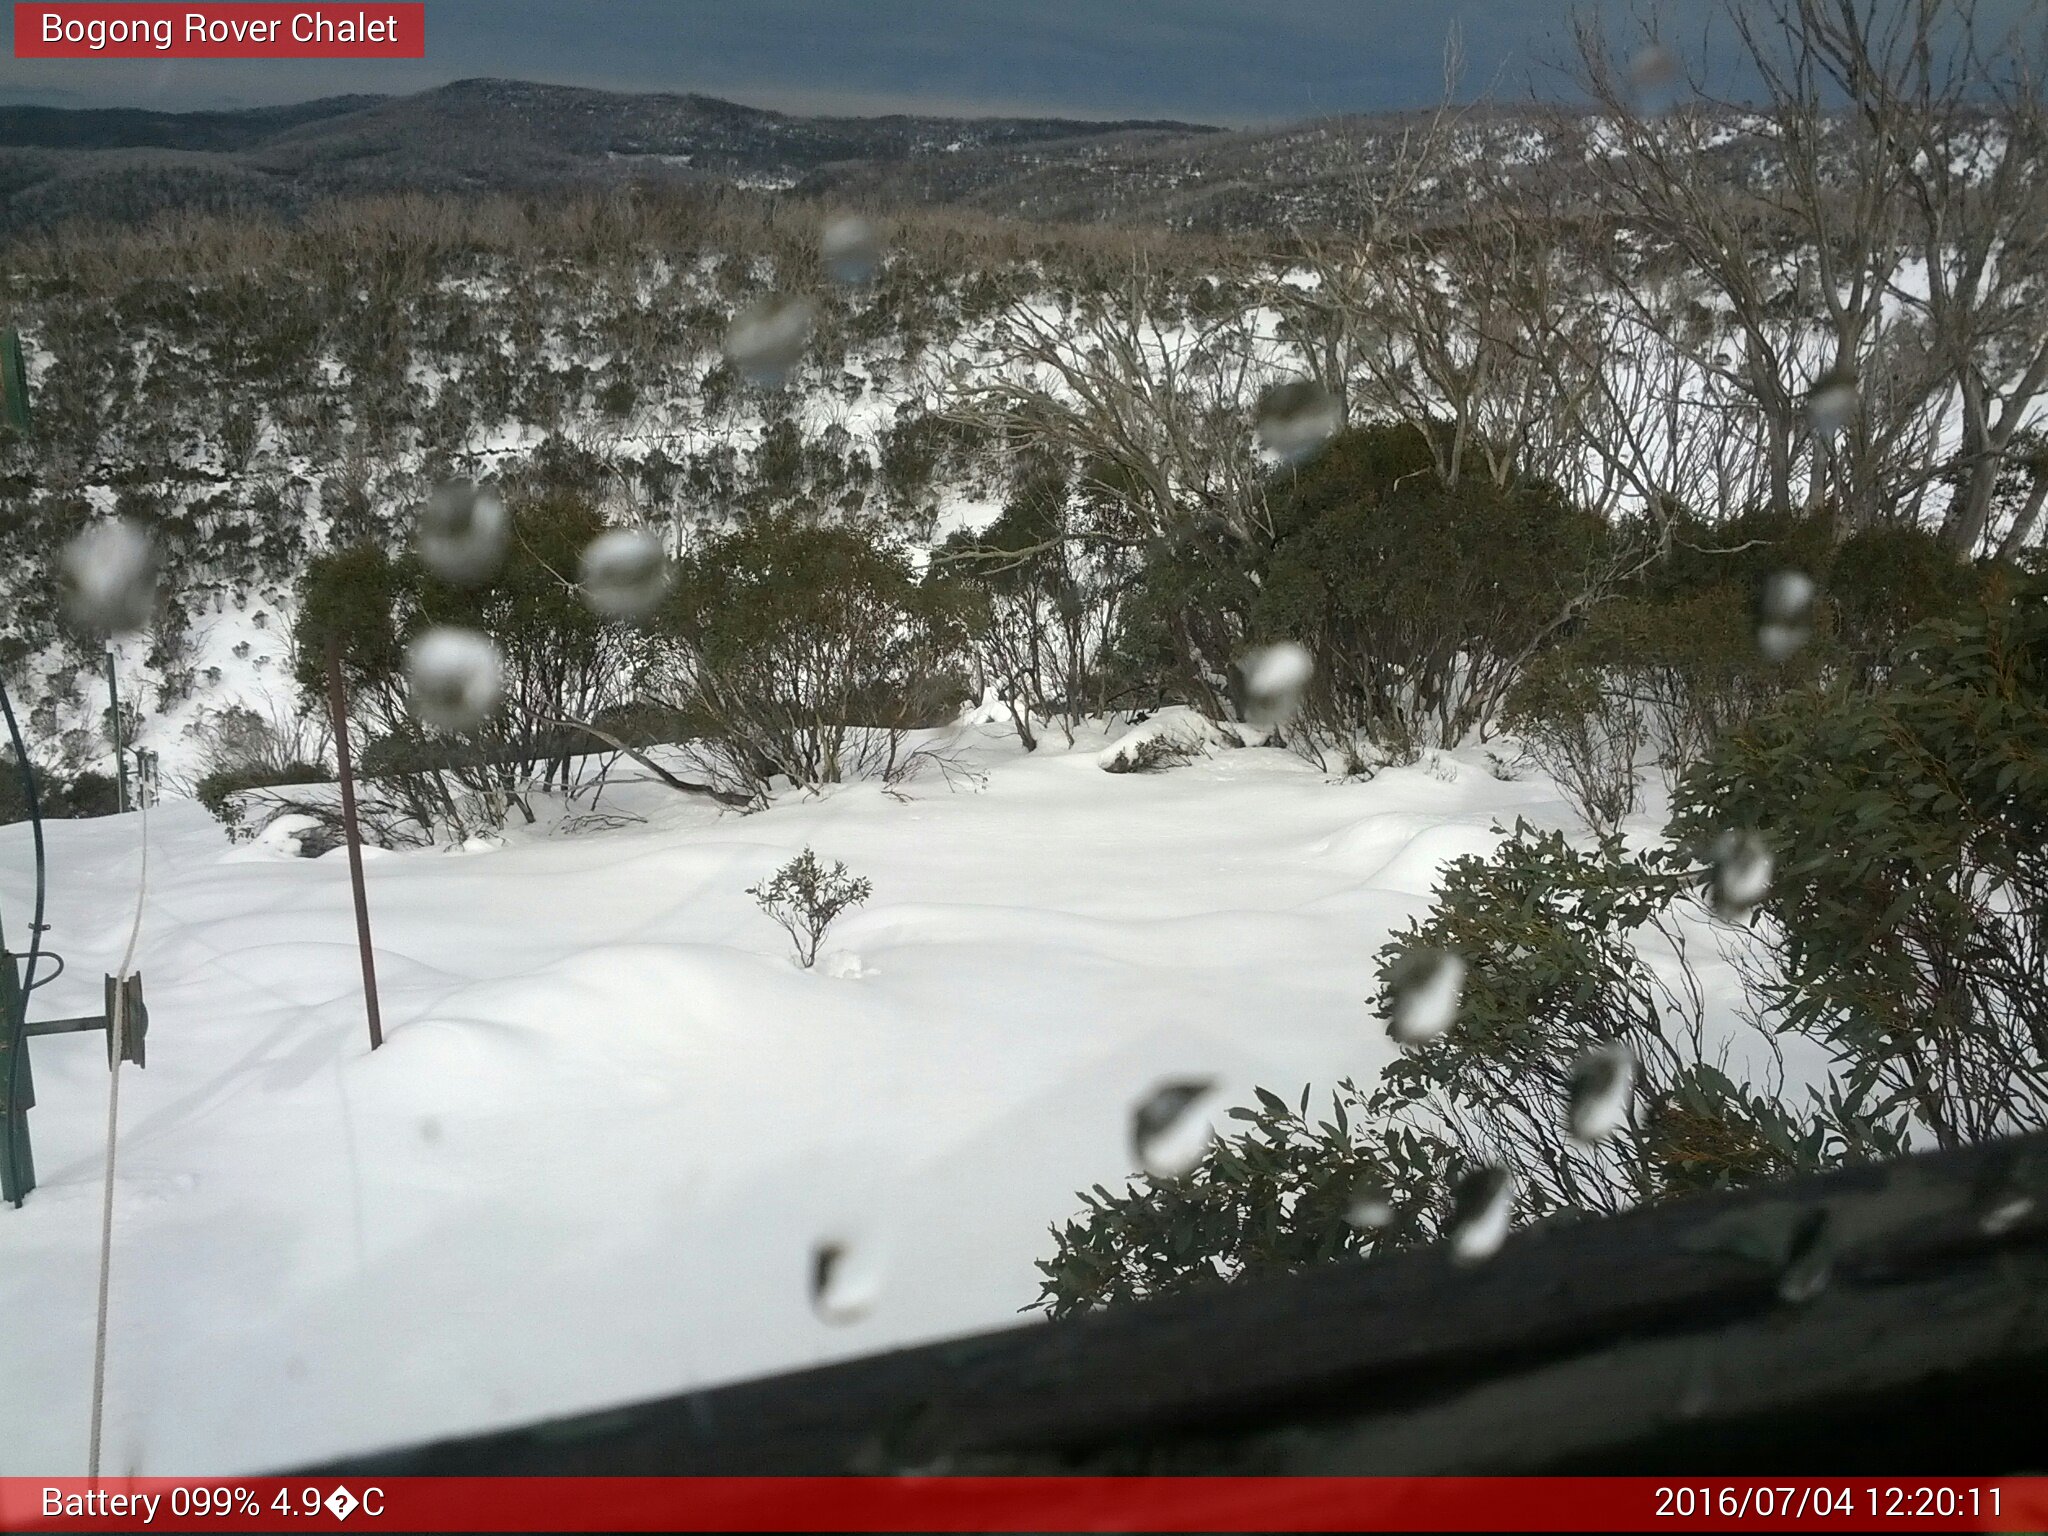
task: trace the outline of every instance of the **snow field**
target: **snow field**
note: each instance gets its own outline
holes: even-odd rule
[[[934,772],[894,793],[863,783],[738,817],[641,783],[614,792],[643,822],[610,831],[515,830],[489,851],[387,853],[367,865],[387,1046],[368,1053],[343,854],[300,860],[269,844],[233,849],[197,805],[170,801],[152,813],[151,895],[139,959],[152,1016],[148,1070],[124,1078],[107,1414],[107,1469],[115,1474],[248,1472],[607,1405],[1026,1320],[1051,1224],[1076,1212],[1075,1189],[1129,1175],[1131,1110],[1162,1078],[1215,1075],[1217,1112],[1267,1087],[1370,1080],[1392,1049],[1366,1003],[1386,930],[1422,906],[1442,860],[1489,847],[1494,819],[1566,817],[1546,782],[1494,780],[1477,752],[1344,784],[1279,749],[1224,750],[1163,774],[1106,774],[1097,762],[1114,729],[1022,756],[1006,729],[966,725],[937,736],[985,779],[950,790]],[[21,1210],[0,1210],[0,1472],[73,1473],[85,1457],[106,1072],[91,1036],[37,1040],[34,1133],[41,1186]],[[141,828],[135,815],[51,825],[52,935],[71,970],[37,997],[37,1016],[90,1008],[124,938]],[[806,845],[874,881],[874,899],[836,924],[810,973],[744,891]],[[816,1245],[836,1242],[874,1278],[872,1306],[821,1319],[808,1289]],[[26,924],[28,837],[0,828],[0,879],[16,929]]]

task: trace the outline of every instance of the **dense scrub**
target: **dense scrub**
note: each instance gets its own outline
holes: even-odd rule
[[[1490,1168],[1511,1176],[1517,1220],[1572,1216],[1895,1154],[1916,1140],[1950,1147],[2048,1125],[2048,854],[2048,578],[1997,575],[1955,613],[1909,629],[1876,659],[1877,681],[1849,662],[1793,685],[1728,732],[1680,779],[1665,842],[1637,851],[1611,836],[1584,847],[1556,833],[1518,826],[1493,855],[1450,865],[1425,916],[1387,944],[1378,1012],[1400,1022],[1404,973],[1454,956],[1462,986],[1439,1031],[1414,1038],[1369,1094],[1342,1086],[1325,1120],[1268,1092],[1189,1174],[1093,1191],[1043,1263],[1043,1304],[1058,1313],[1455,1233],[1460,1180]],[[1737,945],[1752,1048],[1713,1030],[1688,952],[1716,935]],[[1775,1041],[1795,1034],[1820,1044],[1832,1066],[1802,1103],[1769,1068]],[[1617,1058],[1628,1063],[1601,1126],[1581,1118]],[[1815,1278],[1824,1255],[1783,1252],[1788,1295]]]

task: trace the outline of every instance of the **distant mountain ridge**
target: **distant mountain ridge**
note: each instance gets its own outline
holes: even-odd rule
[[[134,223],[168,210],[295,214],[331,197],[391,193],[531,192],[643,182],[709,182],[890,205],[952,204],[1010,217],[1079,222],[1141,222],[1220,233],[1341,222],[1355,212],[1358,175],[1397,153],[1412,114],[1328,118],[1289,127],[1234,130],[1175,120],[893,115],[866,117],[791,114],[693,93],[623,93],[515,80],[464,79],[408,96],[346,96],[246,111],[186,113],[0,106],[0,229],[30,230],[74,218]],[[1529,137],[1530,122],[1511,112],[1473,119],[1471,153],[1482,157]],[[1446,181],[1439,193],[1455,204],[1459,188]]]
[[[286,105],[234,110],[175,112],[122,108],[76,109],[31,105],[0,105],[0,148],[78,149],[157,148],[203,151],[232,151],[250,148],[285,130],[304,123],[360,111],[388,99],[379,95],[348,95]]]

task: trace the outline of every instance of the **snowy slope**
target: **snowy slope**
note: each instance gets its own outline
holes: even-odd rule
[[[343,856],[303,861],[266,847],[231,848],[196,805],[172,801],[153,813],[150,895],[139,960],[152,1013],[148,1071],[124,1074],[106,1461],[109,1472],[239,1472],[556,1414],[1012,1322],[1033,1297],[1048,1224],[1073,1214],[1075,1189],[1128,1173],[1130,1107],[1164,1076],[1217,1073],[1232,1104],[1252,1088],[1371,1077],[1390,1049],[1367,1009],[1375,951],[1391,923],[1421,906],[1443,860],[1488,846],[1495,816],[1564,819],[1545,784],[1491,779],[1475,754],[1339,784],[1278,749],[1230,750],[1164,774],[1114,775],[1096,766],[1104,735],[1023,758],[1006,730],[965,726],[954,741],[987,776],[982,785],[854,786],[749,816],[720,815],[651,785],[622,792],[644,823],[574,835],[524,835],[488,852],[383,854],[368,866],[388,1045],[367,1053]],[[0,1394],[0,1472],[78,1472],[86,1443],[106,1070],[93,1038],[38,1040],[33,1130],[43,1185],[20,1211],[0,1209],[0,1357],[15,1371]],[[53,935],[71,972],[37,998],[39,1015],[89,1007],[124,938],[141,828],[134,816],[53,825]],[[816,970],[805,974],[743,890],[807,843],[874,880],[874,900],[834,928]],[[848,1322],[821,1320],[807,1294],[814,1244],[836,1240],[879,1285],[872,1310]],[[0,828],[0,884],[15,931],[25,924],[28,839]]]

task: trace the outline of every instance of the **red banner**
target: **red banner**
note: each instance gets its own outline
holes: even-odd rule
[[[89,3],[17,3],[14,8],[14,55],[18,58],[249,58],[253,59],[422,58],[425,51],[424,3],[203,3],[187,5],[157,3]]]
[[[0,1531],[619,1531],[1184,1532],[1493,1530],[1505,1532],[1695,1530],[2048,1530],[2048,1478],[1061,1478],[661,1478],[37,1479],[0,1477]]]

